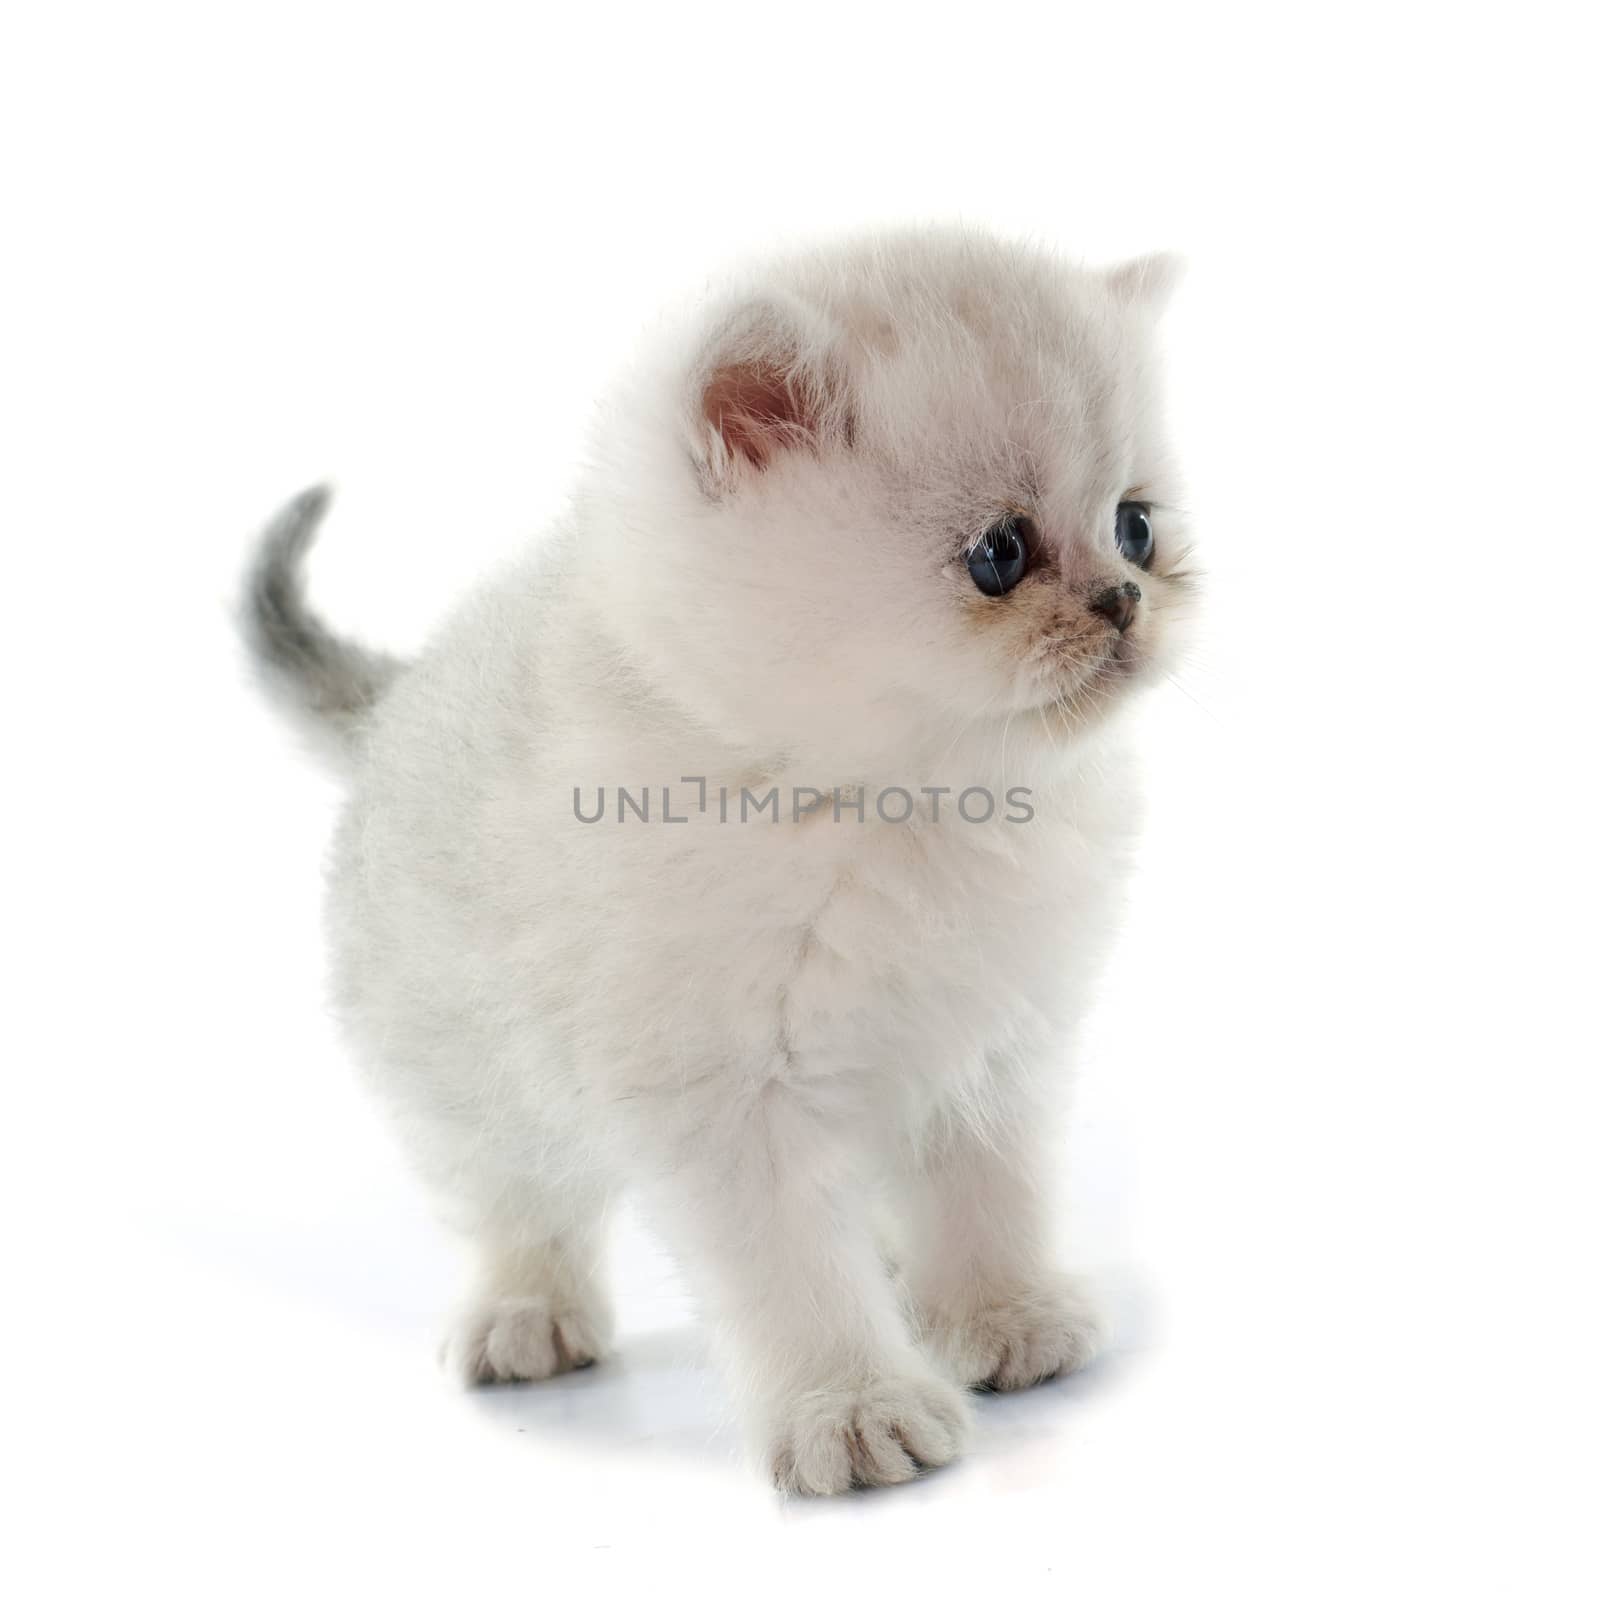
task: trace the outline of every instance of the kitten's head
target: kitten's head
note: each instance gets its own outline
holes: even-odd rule
[[[658,681],[699,719],[751,747],[855,756],[949,739],[981,725],[1060,746],[1104,719],[1168,658],[1183,596],[1188,539],[1174,506],[1179,496],[1158,413],[1152,330],[1176,273],[1166,257],[1092,273],[967,232],[942,230],[882,236],[784,262],[720,304],[669,362],[654,405],[608,423],[601,493],[623,531],[607,562],[610,604]]]

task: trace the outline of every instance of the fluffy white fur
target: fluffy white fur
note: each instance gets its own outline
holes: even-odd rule
[[[783,1488],[819,1493],[900,1481],[962,1449],[968,1385],[1021,1386],[1079,1367],[1096,1348],[1096,1317],[1080,1289],[1057,1271],[1047,1190],[1068,1038],[1101,957],[1134,809],[1114,714],[1169,652],[1185,586],[1172,466],[1159,426],[1151,332],[1172,272],[1163,258],[1093,274],[965,230],[882,235],[768,265],[695,314],[630,375],[601,413],[572,513],[528,560],[483,588],[408,667],[331,639],[300,605],[296,569],[322,501],[297,501],[271,535],[251,592],[250,631],[271,677],[334,736],[352,791],[333,857],[330,916],[339,1008],[373,1083],[397,1113],[415,1160],[477,1250],[478,1286],[449,1350],[467,1380],[538,1379],[604,1355],[610,1326],[601,1263],[607,1204],[626,1184],[677,1252],[719,1338],[768,1468]],[[1008,508],[1031,516],[1041,545],[1031,576],[1001,599],[978,593],[964,558],[981,531]],[[786,814],[794,786],[918,795],[910,823]],[[1032,821],[970,824],[951,814],[955,793],[1031,788]],[[1156,560],[1135,573],[1114,545],[1115,506],[1128,498],[1152,503]],[[716,794],[778,785],[785,818],[719,821]],[[1133,577],[1144,593],[1126,636],[1087,606],[1090,595]],[[616,820],[615,786],[652,790],[652,821]],[[881,1205],[895,1214],[899,1280],[887,1269],[873,1217]],[[574,789],[588,812],[605,786],[605,820],[577,821]],[[922,787],[949,789],[936,824]]]

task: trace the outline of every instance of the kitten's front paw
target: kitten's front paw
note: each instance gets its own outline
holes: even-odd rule
[[[1020,1291],[982,1301],[978,1305],[930,1313],[926,1328],[926,1342],[931,1355],[964,1386],[1001,1390],[1019,1389],[1078,1370],[1092,1360],[1106,1336],[1103,1322],[1090,1298],[1075,1280],[1062,1274]]]
[[[444,1350],[445,1365],[463,1382],[470,1385],[540,1379],[593,1364],[604,1352],[607,1336],[607,1318],[598,1307],[557,1307],[542,1295],[491,1300],[475,1306],[464,1314]]]
[[[961,1451],[967,1428],[967,1406],[959,1391],[936,1376],[900,1374],[832,1390],[818,1390],[791,1400],[776,1422],[769,1450],[769,1465],[779,1489],[802,1494],[834,1494],[856,1487],[902,1483],[916,1476],[921,1468],[945,1465]]]

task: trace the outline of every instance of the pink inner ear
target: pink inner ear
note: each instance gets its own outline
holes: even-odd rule
[[[780,365],[767,359],[722,366],[711,374],[702,396],[703,417],[721,437],[729,453],[762,470],[780,448],[815,438],[817,419],[812,401]]]

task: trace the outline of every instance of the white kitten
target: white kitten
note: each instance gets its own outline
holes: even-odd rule
[[[352,790],[333,861],[330,914],[340,1009],[373,1080],[398,1112],[413,1155],[479,1251],[480,1287],[449,1348],[468,1380],[540,1378],[600,1357],[610,1325],[599,1269],[607,1202],[629,1184],[676,1250],[721,1340],[777,1483],[809,1493],[900,1481],[959,1452],[967,1417],[963,1386],[1024,1386],[1082,1365],[1097,1340],[1093,1312],[1054,1264],[1045,1187],[1065,1043],[1102,953],[1132,811],[1112,715],[1158,668],[1186,591],[1172,467],[1158,424],[1151,330],[1173,273],[1164,257],[1092,274],[963,230],[890,233],[773,264],[705,310],[637,370],[601,415],[573,511],[530,560],[477,593],[412,665],[335,641],[303,609],[298,569],[326,496],[302,495],[268,532],[245,617],[265,672],[339,752]],[[877,1200],[893,1207],[903,1238],[897,1288],[871,1222]]]

